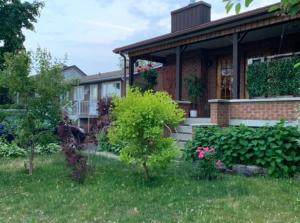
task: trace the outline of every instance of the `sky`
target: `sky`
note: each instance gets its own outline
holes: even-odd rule
[[[25,31],[26,40],[25,45],[27,50],[33,51],[38,47],[45,48],[50,51],[53,57],[59,60],[62,60],[67,57],[66,65],[76,65],[89,75],[115,70],[119,68],[119,56],[111,52],[115,48],[120,47],[170,32],[170,11],[188,5],[191,0],[46,0],[45,6],[42,10],[34,31]],[[212,20],[219,19],[229,15],[225,12],[223,0],[205,0],[212,5]],[[254,4],[248,9],[243,9],[242,12],[248,10],[278,2],[278,0],[256,0]]]

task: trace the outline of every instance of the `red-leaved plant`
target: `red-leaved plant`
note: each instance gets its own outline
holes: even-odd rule
[[[72,125],[71,124],[67,117],[66,117],[64,121],[60,122],[57,128],[57,131],[58,135],[62,141],[62,149],[64,153],[66,162],[68,166],[72,167],[72,171],[71,175],[72,179],[78,182],[83,182],[88,171],[88,165],[84,156],[78,153],[78,150],[80,150],[80,143],[84,142],[85,137],[79,128],[76,127]]]

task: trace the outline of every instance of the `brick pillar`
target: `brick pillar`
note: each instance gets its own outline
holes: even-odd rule
[[[215,101],[217,102],[211,102],[210,105],[210,112],[211,122],[220,126],[223,127],[229,126],[229,107],[228,103],[219,101],[221,102]]]

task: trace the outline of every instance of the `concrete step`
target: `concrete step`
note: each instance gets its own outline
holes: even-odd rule
[[[180,141],[179,142],[178,140],[177,145],[180,149],[184,149],[186,142]]]
[[[192,134],[178,133],[174,133],[170,136],[172,137],[179,141],[181,141],[185,142],[191,140],[192,140]]]
[[[211,119],[209,118],[187,118],[184,123],[186,124],[184,125],[199,124],[209,124],[211,123]]]
[[[182,125],[178,127],[177,130],[178,133],[185,133],[192,134],[192,129],[193,131],[192,126],[188,125]]]

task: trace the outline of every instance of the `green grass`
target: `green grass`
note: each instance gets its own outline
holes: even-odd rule
[[[203,222],[207,223],[212,222],[232,223],[239,222],[282,222],[286,223],[293,222],[300,222],[300,182],[286,179],[258,178],[251,178],[226,176],[224,179],[211,182],[193,180],[189,175],[188,168],[181,163],[176,164],[158,176],[150,183],[145,183],[137,171],[133,168],[114,160],[110,160],[99,157],[93,159],[94,170],[82,185],[74,184],[68,176],[69,172],[60,154],[48,157],[39,157],[36,161],[36,169],[32,177],[27,176],[23,167],[23,160],[0,160],[0,222],[81,222],[168,222]]]

